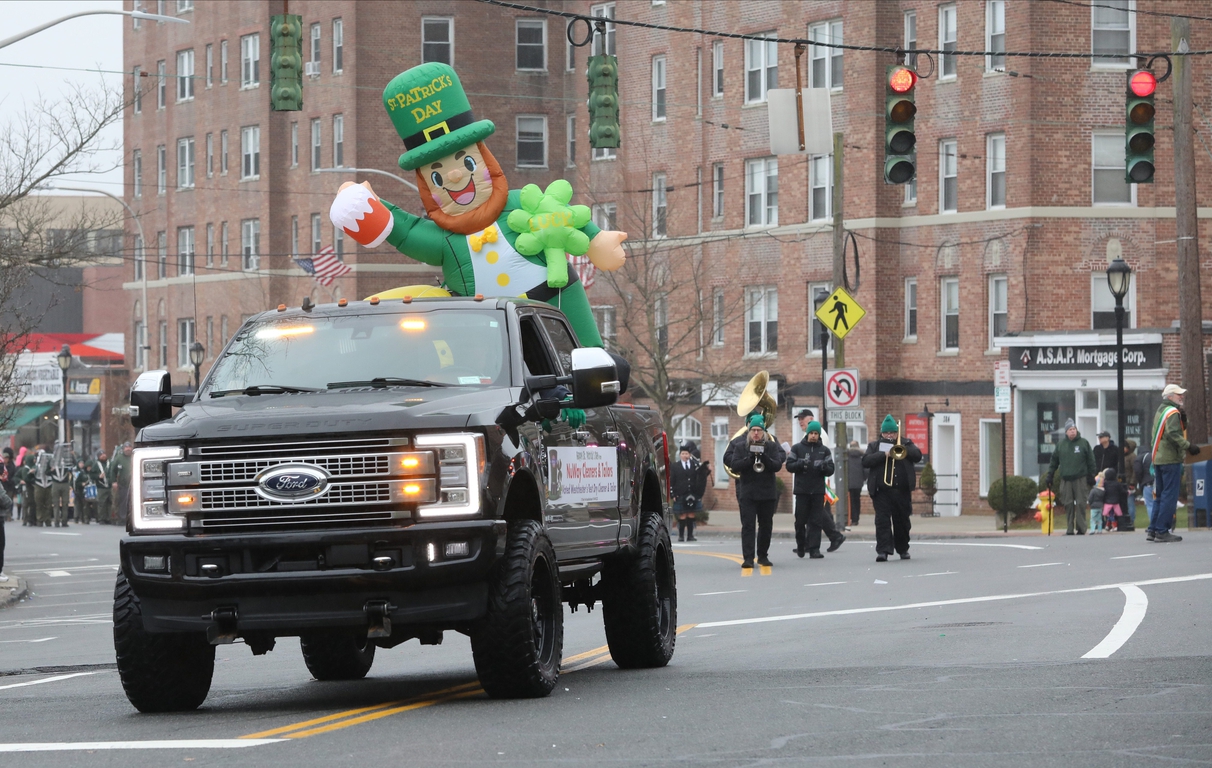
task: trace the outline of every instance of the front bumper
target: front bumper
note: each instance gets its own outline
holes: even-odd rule
[[[488,569],[504,552],[506,523],[500,520],[464,520],[420,523],[404,528],[191,536],[179,535],[127,535],[120,544],[121,567],[141,605],[144,628],[151,632],[205,631],[213,627],[217,612],[235,616],[237,633],[253,632],[286,635],[322,628],[364,628],[368,624],[367,605],[387,603],[387,616],[396,627],[418,626],[448,628],[481,617],[486,609]],[[467,542],[467,554],[446,556],[446,544]],[[153,570],[164,557],[162,570]]]

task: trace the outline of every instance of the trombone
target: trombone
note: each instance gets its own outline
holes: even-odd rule
[[[898,423],[897,436],[895,443],[887,454],[883,480],[885,486],[891,487],[893,483],[895,470],[894,462],[906,459],[907,455],[907,450],[902,442],[902,435],[900,422]]]

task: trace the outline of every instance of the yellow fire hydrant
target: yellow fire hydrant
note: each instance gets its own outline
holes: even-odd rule
[[[1055,497],[1054,493],[1047,488],[1037,495],[1036,510],[1035,519],[1041,523],[1041,532],[1046,535],[1050,535],[1052,531],[1053,522],[1052,522]]]

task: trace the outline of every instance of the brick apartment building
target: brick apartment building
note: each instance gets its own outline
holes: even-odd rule
[[[834,130],[844,132],[844,220],[858,247],[857,299],[868,315],[846,341],[846,364],[860,369],[866,422],[849,432],[864,445],[886,412],[904,419],[919,445],[925,441],[941,486],[934,505],[941,515],[983,509],[988,485],[1001,472],[1001,427],[992,396],[993,362],[1010,359],[1014,394],[1007,435],[1010,472],[1038,477],[1067,417],[1094,443],[1097,431],[1116,428],[1115,370],[1099,353],[1115,350],[1114,307],[1104,275],[1109,260],[1122,255],[1133,268],[1125,341],[1135,353],[1125,375],[1127,437],[1140,443],[1166,382],[1179,381],[1170,82],[1159,87],[1155,184],[1128,185],[1123,181],[1125,61],[1114,54],[1170,49],[1170,19],[1158,16],[1026,0],[738,2],[622,1],[580,4],[579,12],[682,27],[856,44],[978,51],[1078,51],[1107,54],[1105,58],[1048,60],[975,56],[936,57],[934,73],[916,86],[917,177],[914,185],[892,186],[882,182],[886,66],[898,62],[896,55],[808,47],[804,85],[831,89]],[[717,490],[728,486],[720,461],[728,437],[741,425],[728,397],[705,401],[694,392],[695,377],[741,368],[740,382],[761,368],[770,370],[780,405],[779,439],[799,439],[789,414],[805,405],[820,413],[821,350],[811,310],[832,289],[831,156],[769,156],[766,89],[795,87],[793,46],[616,25],[609,43],[620,58],[623,147],[578,164],[576,186],[589,192],[600,216],[616,215],[634,250],[664,264],[641,275],[650,284],[672,286],[643,312],[630,285],[620,298],[602,278],[590,293],[603,323],[621,348],[650,350],[683,344],[697,348],[684,358],[690,418],[677,430],[678,438],[701,440],[704,459],[714,459]],[[1201,15],[1201,2],[1102,1],[1099,5]],[[1197,57],[1192,64],[1195,100],[1212,86],[1212,63]],[[1192,21],[1192,49],[1212,48],[1212,23]],[[1212,216],[1212,190],[1199,189],[1200,218]],[[1212,156],[1197,144],[1199,177],[1212,170]],[[1204,318],[1212,318],[1212,280],[1204,279]],[[717,506],[733,505],[731,492],[715,493]],[[1201,232],[1203,275],[1212,268]]]

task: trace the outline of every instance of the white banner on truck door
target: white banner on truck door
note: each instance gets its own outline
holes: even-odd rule
[[[598,447],[558,447],[548,448],[548,496],[551,501],[569,505],[599,502],[616,503],[618,498],[617,449],[612,446]]]

